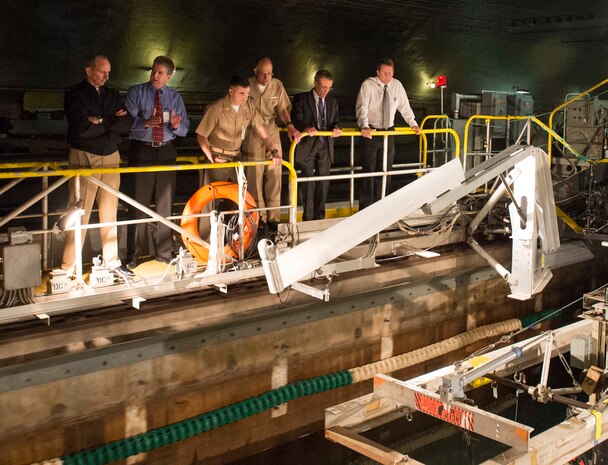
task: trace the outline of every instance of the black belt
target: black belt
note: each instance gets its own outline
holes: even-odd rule
[[[135,142],[142,145],[150,146],[156,148],[172,145],[173,141],[173,140],[168,141],[159,143],[154,142],[150,142],[138,140],[134,140],[134,142]]]
[[[376,128],[370,125],[370,129],[374,129],[380,131],[390,131],[394,130],[395,126],[391,126],[391,127],[385,129],[383,128]]]

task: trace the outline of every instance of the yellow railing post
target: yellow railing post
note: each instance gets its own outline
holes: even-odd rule
[[[553,138],[559,142],[568,150],[578,157],[582,155],[575,150],[560,136],[548,126],[543,123],[537,118],[531,115],[525,116],[507,116],[472,115],[465,124],[463,143],[463,165],[466,170],[466,159],[468,155],[468,150],[469,127],[474,120],[480,119],[484,119],[488,125],[491,120],[529,120],[533,122],[546,132]],[[549,157],[549,163],[551,160]]]
[[[548,135],[547,152],[549,156],[549,162],[551,162],[552,155],[553,123],[553,119],[556,113],[570,104],[583,96],[590,94],[594,90],[608,83],[608,79],[606,79],[588,89],[578,94],[578,95],[571,99],[558,106],[550,113],[548,126],[551,130]]]
[[[454,154],[455,158],[460,158],[460,140],[456,131],[450,128],[438,129],[423,130],[421,136],[423,147],[422,165],[426,167],[427,159],[427,134],[450,134],[454,140]],[[396,128],[392,131],[386,131],[376,130],[372,132],[372,137],[407,135],[416,135],[415,131],[407,126],[402,128]],[[350,128],[344,128],[340,137],[351,137],[352,142],[354,137],[360,137],[361,133],[358,129]],[[291,144],[289,150],[289,156],[290,164],[294,167],[295,161],[295,150],[298,143],[294,140]],[[297,205],[297,189],[290,190],[290,200],[292,204]],[[322,136],[332,136],[332,131],[317,131],[313,137]],[[307,133],[303,133],[301,137],[311,137]],[[445,115],[439,115],[438,118],[448,117]],[[354,189],[354,184],[351,184],[351,189]],[[417,172],[419,176],[423,172]]]
[[[428,142],[426,136],[419,138],[419,163],[423,163],[423,153],[425,154],[424,158],[426,161],[426,153],[428,150]],[[428,115],[424,117],[419,127],[423,130],[427,121],[433,119],[437,120],[442,119],[448,119],[448,115],[442,114],[440,115]],[[424,147],[424,152],[423,151],[423,145]],[[426,162],[424,164],[426,167]],[[447,130],[447,124],[446,127]],[[447,143],[446,146],[447,148]]]

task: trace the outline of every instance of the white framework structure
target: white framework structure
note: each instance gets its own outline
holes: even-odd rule
[[[501,178],[501,183],[496,194],[488,201],[489,207],[481,210],[479,219],[473,223],[475,228],[492,207],[505,192],[509,194],[512,203],[509,208],[512,226],[513,252],[512,269],[511,273],[488,255],[478,243],[471,238],[468,243],[495,268],[511,287],[510,297],[522,300],[528,299],[543,289],[552,276],[545,264],[544,255],[557,249],[560,244],[547,154],[543,150],[533,146],[512,146],[473,168],[465,173],[459,159],[454,159],[375,203],[371,206],[344,220],[283,254],[279,254],[270,240],[262,240],[258,246],[270,292],[277,293],[289,286],[317,297],[328,300],[328,291],[322,292],[298,282],[309,277],[313,272],[394,223],[420,210],[429,215],[436,214],[495,178]]]
[[[364,437],[360,433],[417,411],[427,414],[468,431],[474,432],[510,446],[510,449],[481,465],[544,465],[565,463],[608,438],[608,409],[601,412],[582,402],[560,397],[562,389],[552,390],[543,384],[550,357],[569,350],[573,339],[584,334],[592,335],[597,342],[597,322],[587,319],[541,336],[485,354],[486,363],[469,371],[452,365],[404,382],[386,375],[377,375],[374,379],[374,393],[325,409],[326,438],[350,448],[382,464],[421,464],[409,457]],[[532,428],[457,400],[442,400],[442,392],[446,379],[481,377],[495,369],[495,375],[506,376],[514,373],[543,362],[543,373],[539,385],[529,389],[528,394],[533,395],[543,391],[549,394],[547,398],[535,397],[539,402],[559,400],[574,407],[574,416],[530,439]]]

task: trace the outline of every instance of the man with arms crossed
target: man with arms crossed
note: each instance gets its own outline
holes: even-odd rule
[[[69,157],[70,168],[114,168],[120,165],[120,157],[118,147],[121,132],[127,132],[132,124],[132,119],[124,108],[122,99],[117,91],[106,86],[112,66],[107,57],[102,55],[92,55],[87,59],[85,70],[86,76],[85,80],[69,89],[65,95],[65,113],[68,124],[67,140],[70,146]],[[118,200],[114,195],[81,177],[80,182],[80,199],[84,204],[84,214],[81,224],[88,224],[93,204],[97,200],[100,223],[116,223]],[[131,274],[121,263],[119,256],[116,225],[100,227],[103,260],[106,266],[122,275]],[[68,231],[65,238],[62,268],[69,274],[74,274],[76,248],[74,231]],[[120,173],[95,175],[93,176],[117,191],[120,185]],[[75,190],[75,180],[71,179],[69,185],[69,205],[74,205],[77,201]],[[86,235],[86,230],[82,230],[82,242],[78,247],[82,248]]]

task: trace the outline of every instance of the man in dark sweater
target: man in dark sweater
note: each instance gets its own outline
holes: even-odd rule
[[[64,108],[68,126],[67,139],[70,146],[69,155],[70,168],[113,168],[119,166],[120,158],[118,147],[121,132],[128,132],[133,122],[124,107],[122,99],[117,91],[105,86],[111,70],[109,59],[102,55],[93,55],[87,59],[85,68],[86,76],[85,80],[66,91]],[[72,205],[80,199],[83,203],[84,213],[81,224],[88,224],[93,204],[97,200],[100,223],[111,223],[116,222],[118,199],[107,191],[88,181],[86,177],[80,177],[80,195],[76,192],[74,179],[70,180],[68,205]],[[103,260],[106,266],[120,273],[128,273],[127,269],[122,265],[118,255],[117,226],[100,227]],[[62,269],[74,275],[76,247],[74,231],[68,231],[65,240]],[[120,175],[116,173],[94,175],[98,179],[118,191],[120,183]],[[82,242],[84,243],[86,230],[82,230]]]

